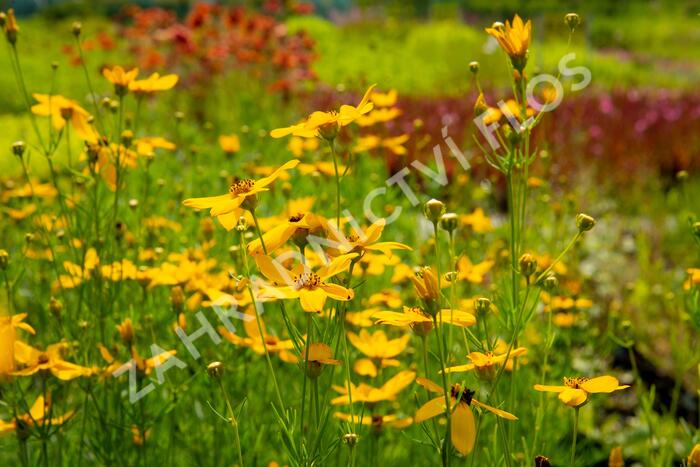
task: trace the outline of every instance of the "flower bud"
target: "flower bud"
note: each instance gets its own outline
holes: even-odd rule
[[[248,230],[249,226],[245,216],[240,216],[237,223],[236,230],[239,232],[244,232]]]
[[[133,341],[134,333],[132,322],[130,318],[126,318],[121,324],[115,325],[123,342],[129,344]]]
[[[80,36],[82,31],[82,23],[77,21],[72,24],[72,33],[76,38]]]
[[[550,273],[543,279],[542,283],[543,287],[546,291],[550,293],[557,289],[559,284],[559,282],[557,278],[554,274]]]
[[[9,262],[9,255],[7,251],[3,249],[0,249],[0,269],[2,270],[6,270],[8,266]]]
[[[210,377],[214,379],[219,379],[222,377],[224,370],[224,366],[222,362],[217,361],[210,363],[207,367],[207,371]]]
[[[478,316],[482,317],[489,313],[491,306],[492,301],[484,297],[480,297],[475,300],[474,306]]]
[[[6,14],[6,18],[4,24],[4,29],[7,41],[13,45],[16,43],[19,30],[20,30],[14,15],[14,11],[11,7]]]
[[[480,67],[480,65],[478,61],[473,61],[469,63],[469,66],[470,72],[476,75],[479,71]]]
[[[550,460],[546,457],[542,455],[537,455],[534,460],[535,464],[535,467],[552,467]]]
[[[0,28],[4,28],[5,25],[7,21],[7,16],[5,12],[1,12],[0,10]]]
[[[687,466],[690,467],[700,467],[700,444],[695,444],[688,457],[687,462]]]
[[[171,304],[174,311],[177,314],[181,313],[184,309],[185,298],[183,289],[179,286],[175,286],[171,288],[170,295]]]
[[[130,209],[134,210],[139,207],[139,203],[138,199],[133,198],[131,199],[130,199],[128,204],[130,208]]]
[[[458,227],[458,218],[457,214],[453,213],[446,213],[441,216],[440,220],[440,224],[443,229],[452,234],[454,230]]]
[[[19,158],[22,158],[24,153],[25,153],[26,148],[26,144],[22,141],[17,141],[12,144],[12,148],[13,154]]]
[[[519,262],[520,273],[527,278],[534,274],[537,268],[537,262],[535,258],[529,253],[525,253],[520,257]]]
[[[596,220],[592,217],[583,213],[577,214],[576,221],[577,227],[580,233],[582,233],[590,230],[596,225]]]
[[[338,133],[339,129],[338,124],[334,122],[330,122],[320,126],[318,130],[319,135],[325,140],[331,142],[335,139]]]
[[[347,445],[351,446],[355,446],[359,440],[359,436],[353,433],[349,433],[344,435],[342,439]]]
[[[63,306],[61,302],[57,299],[53,297],[50,298],[49,307],[49,311],[50,311],[52,315],[58,319],[60,319]]]
[[[134,135],[134,133],[130,130],[124,130],[121,134],[121,138],[122,144],[126,147],[130,147],[133,141]]]
[[[430,199],[424,206],[424,213],[427,219],[434,223],[437,223],[445,212],[445,207],[444,203],[436,199]]]
[[[572,32],[574,31],[576,27],[580,24],[580,16],[576,13],[567,13],[564,18],[565,22]]]

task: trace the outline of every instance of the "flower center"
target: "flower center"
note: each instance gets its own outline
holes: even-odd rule
[[[253,187],[255,183],[252,179],[245,179],[244,180],[240,180],[233,183],[229,188],[229,193],[234,197],[241,194],[249,192]]]
[[[317,287],[322,283],[321,278],[318,274],[310,272],[306,272],[294,277],[295,286],[296,290],[300,289],[305,288],[309,290],[313,290]]]
[[[49,362],[49,356],[45,353],[43,353],[39,355],[38,359],[38,363],[41,364],[45,364]]]
[[[300,221],[304,218],[305,214],[301,213],[296,213],[298,214],[289,217],[289,222],[291,222],[295,223]]]
[[[565,377],[564,380],[564,385],[570,388],[577,389],[579,389],[581,384],[582,384],[587,381],[588,381],[589,378],[585,377]]]
[[[470,390],[466,388],[462,390],[461,386],[458,384],[454,384],[451,388],[451,397],[455,399],[459,398],[459,402],[463,402],[470,406],[475,391]]]
[[[371,418],[371,425],[376,428],[380,428],[382,426],[383,422],[383,416],[381,415],[372,415]]]
[[[359,241],[359,237],[357,234],[353,233],[354,234],[350,234],[347,238],[349,242],[354,243],[358,242]]]

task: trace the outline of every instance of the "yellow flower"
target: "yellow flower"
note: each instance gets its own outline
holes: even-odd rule
[[[403,312],[381,311],[373,314],[371,318],[375,319],[377,324],[383,324],[400,327],[410,327],[417,334],[421,336],[426,334],[432,330],[433,324],[433,319],[421,307],[409,307],[403,306]],[[464,327],[472,326],[476,324],[476,319],[473,314],[458,310],[442,309],[437,316],[438,322]]]
[[[177,84],[179,77],[175,74],[171,74],[160,76],[159,73],[154,73],[147,78],[142,80],[134,80],[139,70],[132,70],[128,73],[133,73],[132,81],[125,80],[123,81],[128,81],[128,89],[138,95],[145,95],[167,90],[172,89]],[[111,79],[110,80],[116,85],[116,82]],[[115,70],[120,67],[115,67]]]
[[[687,467],[700,467],[700,444],[696,444],[691,451],[691,452],[688,457],[687,462]]]
[[[518,420],[515,416],[509,413],[482,403],[473,398],[475,392],[462,387],[458,384],[453,384],[450,390],[451,407],[450,426],[451,441],[455,448],[463,455],[469,454],[473,448],[476,436],[476,427],[471,407],[473,405],[489,411],[504,419],[511,420]],[[445,400],[443,389],[435,383],[425,378],[417,378],[416,382],[429,391],[440,395],[429,401],[419,408],[414,417],[415,422],[418,423],[446,413]]]
[[[350,414],[336,412],[334,416],[343,421],[349,422],[353,419],[355,424],[360,424],[371,427],[374,433],[381,433],[384,428],[393,428],[400,429],[410,426],[413,422],[412,417],[408,417],[400,418],[395,415],[383,415],[373,414],[370,416],[363,416],[355,415],[354,420]]]
[[[126,318],[122,323],[116,325],[116,328],[123,342],[129,343],[133,340],[134,336],[134,332],[132,322],[130,318]]]
[[[363,115],[371,111],[374,105],[369,99],[375,85],[371,85],[366,92],[358,106],[342,105],[338,111],[323,112],[319,111],[314,112],[303,122],[289,127],[274,129],[269,134],[274,138],[279,138],[290,135],[302,137],[306,138],[320,136],[324,135],[333,138],[339,129],[350,124]]]
[[[134,81],[138,74],[138,68],[134,68],[126,72],[122,67],[117,65],[112,68],[105,67],[102,71],[103,76],[114,85],[115,94],[121,96],[125,95],[133,81]]]
[[[294,136],[289,139],[287,146],[291,153],[296,157],[301,157],[304,152],[309,152],[318,149],[319,145],[319,140],[315,138],[305,138]]]
[[[243,313],[247,316],[243,319],[243,327],[247,337],[242,337],[230,332],[225,327],[221,326],[217,329],[222,336],[235,345],[249,348],[258,355],[265,355],[265,345],[270,353],[277,353],[282,361],[289,363],[294,363],[298,362],[297,357],[291,352],[294,348],[294,344],[292,340],[285,340],[273,335],[267,333],[265,324],[260,316],[262,333],[260,333],[255,315],[256,312],[254,308],[249,308]]]
[[[243,213],[242,207],[246,209],[253,207],[257,199],[257,194],[269,190],[268,186],[288,170],[298,166],[299,160],[290,160],[264,178],[257,180],[246,179],[237,181],[230,186],[228,194],[218,196],[186,199],[183,203],[186,206],[198,209],[202,209],[209,208],[211,217],[216,217],[223,226],[228,230],[232,230],[237,224],[239,218]]]
[[[484,214],[484,210],[480,208],[476,208],[472,213],[460,216],[460,220],[466,225],[471,227],[474,232],[479,233],[485,233],[493,230],[493,226],[490,218]]]
[[[358,255],[350,254],[336,257],[328,264],[313,272],[302,264],[298,264],[291,270],[287,269],[277,261],[266,255],[256,255],[255,260],[261,273],[272,282],[273,287],[267,287],[261,290],[260,298],[299,299],[302,309],[307,312],[322,312],[328,297],[340,301],[350,301],[354,296],[354,291],[337,284],[327,282],[328,279],[348,269],[352,260]]]
[[[465,255],[464,255],[459,258],[457,265],[458,279],[461,280],[465,280],[471,283],[477,284],[481,284],[484,280],[485,275],[490,271],[494,264],[494,261],[490,260],[486,260],[477,264],[473,264],[469,258]]]
[[[263,251],[262,244],[265,244],[268,253],[272,252],[281,246],[291,238],[299,245],[305,245],[307,236],[311,233],[319,231],[324,224],[321,219],[313,214],[301,212],[291,216],[285,221],[279,223],[268,231],[262,237],[262,243],[259,238],[250,242],[247,247],[249,254],[254,255],[261,254]]]
[[[411,383],[415,378],[415,372],[406,370],[398,373],[377,389],[364,383],[356,386],[350,382],[346,382],[346,386],[341,386],[333,385],[333,389],[341,395],[331,400],[331,404],[336,405],[346,405],[350,403],[350,398],[348,394],[348,386],[350,387],[353,404],[359,402],[374,403],[384,401],[391,401],[395,400],[397,395]]]
[[[176,150],[176,145],[162,137],[142,137],[135,140],[133,143],[136,148],[136,152],[141,156],[148,156],[153,154],[155,150],[159,148],[171,151]]]
[[[431,267],[423,267],[411,277],[416,293],[426,306],[426,310],[431,316],[435,316],[439,310],[440,300],[440,294],[437,277],[435,273]]]
[[[307,360],[307,375],[311,378],[315,378],[318,377],[323,369],[324,365],[332,365],[336,366],[343,363],[339,360],[332,358],[332,349],[327,344],[321,343],[312,343],[308,350],[308,359],[307,359],[306,348],[302,349],[300,355],[300,360]]]
[[[507,19],[504,27],[500,25],[496,27],[486,28],[486,32],[497,40],[502,49],[508,54],[517,70],[522,70],[526,63],[528,51],[531,39],[532,23],[530,19],[525,24],[520,17],[516,14],[513,20],[512,25]]]
[[[9,316],[0,316],[0,378],[13,373],[15,369],[15,354],[14,347],[16,340],[16,329],[21,329],[34,335],[35,331],[31,326],[23,322],[27,315],[26,313]]]
[[[386,223],[386,219],[379,219],[370,226],[364,231],[356,228],[352,233],[346,237],[339,231],[335,228],[329,228],[330,234],[329,240],[335,244],[334,247],[329,249],[331,254],[343,254],[352,252],[361,254],[367,251],[378,251],[390,256],[393,250],[412,250],[412,248],[399,242],[378,242]]]
[[[609,393],[628,388],[628,384],[620,386],[617,378],[610,376],[601,376],[590,379],[583,377],[564,378],[564,385],[560,386],[535,385],[534,389],[538,391],[559,393],[559,399],[565,404],[571,407],[578,407],[586,403],[590,394],[599,393]]]
[[[11,374],[21,376],[27,376],[32,375],[42,370],[49,371],[58,378],[65,381],[84,376],[89,376],[93,374],[93,370],[89,368],[83,367],[63,360],[61,352],[69,346],[65,343],[60,343],[49,345],[44,353],[43,352],[20,341],[16,341],[14,347],[15,357],[16,361],[22,364],[24,368]]]
[[[16,430],[20,427],[25,428],[27,427],[38,426],[56,427],[62,425],[72,417],[74,412],[70,411],[61,416],[53,417],[47,420],[47,414],[52,414],[51,405],[51,400],[50,395],[47,401],[42,395],[37,398],[27,414],[19,415],[9,422],[0,420],[0,436]]]
[[[398,94],[395,89],[392,89],[386,93],[375,92],[371,94],[371,99],[376,107],[390,107],[394,106],[397,102]]]
[[[395,107],[389,108],[376,108],[367,114],[362,116],[357,119],[357,124],[362,127],[368,127],[376,124],[377,123],[385,123],[395,119],[402,114],[401,110]]]
[[[472,352],[466,357],[472,362],[468,364],[451,367],[445,369],[445,373],[450,373],[465,372],[475,370],[480,379],[487,380],[493,380],[498,370],[506,361],[507,352],[500,354],[495,354],[492,352],[480,353],[482,352]],[[523,347],[512,349],[508,358],[509,364],[511,359],[522,355],[526,353],[527,349]]]
[[[39,102],[31,107],[32,113],[41,116],[50,116],[53,128],[59,131],[63,129],[67,123],[70,123],[79,138],[91,143],[97,142],[98,134],[89,121],[91,115],[74,101],[59,95],[35,94],[32,95]]]
[[[232,154],[238,152],[240,149],[240,142],[239,138],[235,133],[230,135],[220,135],[218,139],[219,144],[223,151],[228,154]]]
[[[380,292],[372,294],[367,301],[368,305],[376,305],[381,304],[385,305],[390,308],[397,308],[401,306],[403,302],[400,294],[397,290],[393,289],[385,289]]]
[[[18,33],[20,29],[17,22],[15,17],[13,8],[9,8],[7,12],[4,27],[4,31],[7,39],[10,44],[14,44],[16,42]]]
[[[366,330],[362,329],[359,334],[352,332],[347,333],[348,339],[361,353],[370,358],[377,360],[392,359],[402,353],[405,349],[410,339],[410,334],[406,334],[396,339],[388,339],[384,331],[379,330],[371,334]]]
[[[385,138],[381,138],[375,135],[368,135],[359,137],[357,144],[352,151],[356,153],[366,152],[378,148],[383,148],[396,155],[403,155],[407,154],[407,150],[403,145],[410,137],[406,134],[400,136]]]

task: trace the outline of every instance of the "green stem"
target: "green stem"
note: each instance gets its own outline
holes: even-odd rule
[[[328,143],[331,151],[334,169],[336,186],[336,219],[337,223],[336,227],[340,230],[340,220],[341,192],[339,171],[338,170],[337,157],[335,149],[334,140],[329,138]]]
[[[237,452],[239,464],[242,467],[244,466],[241,446],[237,419],[236,419],[230,399],[226,391],[220,378],[217,378],[218,383],[225,400],[227,408],[229,415],[229,421],[233,429],[234,433],[235,444]]]
[[[574,418],[573,435],[572,447],[571,448],[570,467],[575,467],[575,461],[576,449],[578,429],[579,416],[579,412],[580,408],[575,406]]]

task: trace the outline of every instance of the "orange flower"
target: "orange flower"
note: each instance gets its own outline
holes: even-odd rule
[[[41,116],[50,116],[53,128],[59,131],[63,129],[67,123],[70,123],[78,136],[82,139],[88,142],[93,143],[97,142],[98,134],[90,123],[90,114],[83,108],[74,101],[59,95],[35,94],[32,96],[39,102],[31,107],[32,113]]]
[[[115,94],[119,96],[123,96],[127,93],[132,82],[134,81],[138,74],[138,68],[134,68],[126,72],[122,67],[117,65],[112,68],[105,67],[102,71],[103,76],[114,85]]]
[[[531,39],[532,23],[530,19],[525,24],[516,13],[512,25],[507,19],[504,27],[500,22],[495,24],[490,28],[486,28],[486,32],[497,40],[502,49],[510,56],[514,66],[517,70],[522,70],[527,60],[528,50]]]
[[[128,89],[138,95],[145,95],[167,90],[172,89],[177,83],[179,78],[176,74],[171,74],[160,76],[159,73],[154,73],[147,78],[142,80],[133,80],[128,82]],[[136,77],[138,70],[131,70],[129,73],[135,72],[132,80]],[[110,81],[115,82],[110,79]]]

